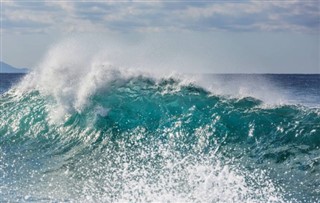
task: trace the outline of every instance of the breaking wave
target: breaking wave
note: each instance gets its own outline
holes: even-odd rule
[[[0,201],[79,202],[253,202],[319,201],[320,167],[320,109],[295,105],[265,105],[264,101],[254,97],[229,97],[217,94],[182,77],[172,77],[156,76],[140,71],[118,68],[110,63],[92,62],[91,58],[83,57],[66,58],[58,51],[53,50],[36,70],[25,77],[22,82],[0,96],[0,179]]]

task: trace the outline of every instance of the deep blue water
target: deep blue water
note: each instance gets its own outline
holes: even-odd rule
[[[247,89],[249,93],[251,92],[253,96],[262,96],[262,98],[268,100],[268,98],[271,100],[283,99],[283,103],[288,104],[299,104],[309,106],[313,106],[320,107],[320,74],[218,74],[216,75],[212,74],[210,75],[206,75],[203,77],[207,80],[211,80],[213,84],[215,80],[219,80],[218,86],[227,86],[226,92],[224,88],[225,93],[235,93],[229,90],[231,89],[235,89],[237,90],[242,87]]]
[[[20,81],[20,80],[26,75],[22,73],[20,74],[0,73],[0,93],[2,93],[10,89],[10,87]]]
[[[113,71],[111,79],[107,80],[107,75],[100,74],[88,79],[58,74],[55,80],[48,81],[49,76],[21,78],[25,75],[0,74],[1,95],[0,100],[0,202],[320,202],[320,93],[320,75],[204,75],[198,84],[185,82],[177,78],[168,78],[156,79],[141,75],[123,78],[120,73]],[[23,79],[21,85],[13,85]]]

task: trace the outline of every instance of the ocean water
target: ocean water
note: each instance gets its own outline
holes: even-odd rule
[[[26,75],[22,73],[20,74],[0,73],[0,94],[1,94],[9,90],[10,88],[11,87],[19,82],[19,81]]]
[[[78,64],[66,64],[62,63],[49,66],[45,63],[38,69],[26,75],[0,74],[0,202],[320,202],[320,75],[200,75],[196,76],[184,75],[158,76],[101,64],[80,68]]]

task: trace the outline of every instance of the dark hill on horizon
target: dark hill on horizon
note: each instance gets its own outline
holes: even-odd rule
[[[30,71],[26,68],[17,68],[10,65],[4,62],[0,61],[0,73],[27,73]]]

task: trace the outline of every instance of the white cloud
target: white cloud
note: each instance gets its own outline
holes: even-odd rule
[[[207,17],[211,17],[215,15],[219,15],[234,16],[234,17],[249,14],[255,14],[267,9],[270,5],[264,3],[259,2],[245,3],[236,2],[234,3],[214,3],[211,5],[204,7],[189,7],[185,10],[181,10],[177,12],[180,17],[200,18]]]
[[[28,10],[22,9],[24,10],[5,10],[4,14],[3,12],[4,17],[8,19],[9,20],[16,22],[22,21],[24,22],[28,22],[48,24],[53,24],[54,22],[54,16],[47,13],[48,12],[42,11],[38,11],[36,12],[32,10]]]
[[[55,1],[47,0],[45,1],[48,6],[57,6],[66,12],[70,13],[74,13],[75,10],[74,5],[75,2],[69,1]]]
[[[243,30],[248,31],[278,31],[319,32],[319,21],[320,15],[318,1],[260,1],[238,2],[182,2],[176,1],[172,2],[166,1],[123,1],[119,2],[113,1],[100,2],[90,1],[79,2],[73,1],[53,1],[47,0],[41,3],[32,2],[32,6],[27,6],[28,2],[11,1],[3,3],[5,31],[18,30],[29,32],[31,29],[38,30],[46,30],[49,32],[53,30],[61,31],[76,32],[115,31],[119,32],[136,31],[155,32],[175,29],[176,30],[218,30],[239,31]],[[25,26],[20,26],[19,22],[24,22]],[[27,27],[28,21],[32,26]]]

